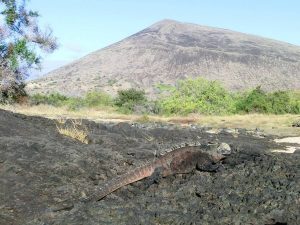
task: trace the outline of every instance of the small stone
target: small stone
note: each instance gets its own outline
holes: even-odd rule
[[[229,144],[222,142],[224,143],[221,143],[217,149],[218,152],[225,153],[230,153],[231,151],[231,146],[230,148]]]

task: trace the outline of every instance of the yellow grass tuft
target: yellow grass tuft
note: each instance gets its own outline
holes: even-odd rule
[[[143,115],[134,120],[137,122],[140,123],[146,123],[151,122],[151,120],[149,116],[147,115]]]
[[[65,135],[86,144],[89,144],[88,133],[87,129],[82,125],[82,120],[71,120],[71,125],[68,125],[67,126],[66,121],[68,121],[62,118],[58,118],[57,120],[56,118],[56,125],[57,129],[60,134]]]

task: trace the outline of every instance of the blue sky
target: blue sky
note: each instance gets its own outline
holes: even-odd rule
[[[204,25],[229,29],[279,40],[300,46],[300,0],[294,0],[188,0],[72,0],[30,0],[28,7],[31,9],[36,10],[41,14],[40,23],[43,26],[51,26],[58,40],[61,48],[52,54],[44,56],[43,70],[37,73],[39,75],[43,74],[51,70],[75,60],[89,53],[97,50],[122,39],[141,30],[162,19],[171,19]]]

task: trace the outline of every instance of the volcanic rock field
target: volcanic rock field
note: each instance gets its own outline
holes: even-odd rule
[[[300,149],[291,154],[271,152],[275,149],[284,149],[287,143],[274,143],[275,136],[267,136],[255,131],[223,129],[215,133],[209,128],[193,125],[185,127],[177,125],[152,123],[146,124],[108,123],[102,124],[84,120],[82,124],[88,131],[89,144],[85,144],[58,133],[55,120],[38,117],[30,117],[1,110],[0,115],[0,225],[54,225],[67,224],[78,225],[87,224],[91,225],[102,224],[243,224],[282,224],[295,225],[300,224]],[[91,193],[106,181],[155,159],[158,155],[175,146],[193,142],[213,146],[222,143],[228,143],[233,153],[218,164],[218,168],[214,173],[196,170],[191,173],[169,176],[152,183],[147,178],[121,188],[99,201],[79,203],[82,197]]]

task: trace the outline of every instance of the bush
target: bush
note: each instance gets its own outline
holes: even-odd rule
[[[68,110],[75,111],[80,109],[86,107],[86,103],[85,103],[84,99],[83,99],[79,97],[71,97],[69,98],[68,99],[68,100],[64,102],[64,104],[67,108]]]
[[[133,89],[123,90],[119,91],[117,96],[114,100],[108,94],[101,92],[90,92],[86,94],[84,98],[77,97],[68,97],[57,93],[53,93],[49,95],[36,94],[30,97],[30,103],[34,105],[43,104],[53,105],[58,107],[65,106],[70,110],[77,110],[86,107],[118,106],[119,111],[126,113],[151,114],[172,114],[185,115],[190,113],[213,114],[218,115],[236,113],[257,113],[280,114],[289,113],[300,114],[300,91],[278,91],[270,93],[266,93],[259,87],[249,91],[240,93],[233,94],[226,90],[219,82],[213,81],[208,81],[202,78],[183,80],[179,81],[176,86],[166,85],[157,85],[157,88],[161,90],[161,96],[155,101],[148,101],[144,91]],[[7,95],[4,99],[8,100]]]
[[[296,114],[300,114],[300,101],[296,101],[298,102],[294,102],[292,105],[292,112],[290,113]]]
[[[31,96],[30,98],[30,102],[32,105],[36,105],[43,104],[52,105],[57,107],[64,106],[71,110],[77,110],[81,108],[88,107],[95,107],[112,105],[114,103],[113,102],[112,98],[108,95],[102,92],[88,92],[84,98],[76,97],[68,97],[58,93],[51,93],[50,95],[36,94]]]
[[[31,105],[34,105],[45,104],[44,101],[45,103],[45,99],[43,99],[47,96],[40,94],[33,94],[35,95],[31,95],[29,99],[30,99],[29,101]]]
[[[272,111],[269,112],[271,113],[277,114],[292,113],[293,110],[291,109],[293,108],[290,96],[287,91],[277,91],[272,93],[271,94],[270,92],[269,97],[272,107]]]
[[[160,98],[160,106],[162,113],[169,114],[181,114],[185,115],[191,113],[216,114],[227,114],[231,113],[235,111],[235,107],[234,96],[223,88],[219,82],[213,81],[208,81],[202,78],[195,79],[180,80],[176,86],[172,88],[163,89],[168,91],[170,95]]]
[[[259,86],[251,91],[243,93],[238,99],[236,104],[237,112],[256,113],[282,114],[287,113],[300,113],[300,98],[293,92],[283,91],[279,91],[268,93],[264,92]]]
[[[118,91],[118,95],[115,100],[115,105],[119,107],[122,112],[127,113],[133,112],[136,106],[145,104],[147,101],[146,97],[145,96],[145,92],[140,90],[137,90],[133,88],[130,89]]]
[[[270,113],[272,110],[272,105],[268,98],[268,95],[260,88],[262,87],[258,87],[248,92],[243,93],[238,99],[236,103],[236,108],[237,112],[256,113]]]
[[[36,94],[32,95],[30,98],[30,103],[33,105],[45,104],[49,105],[58,106],[62,106],[70,99],[66,96],[62,95],[58,93],[51,93],[50,95]]]
[[[107,94],[103,92],[90,92],[85,95],[84,101],[87,107],[92,107],[105,106],[109,106],[113,105],[113,99]]]
[[[291,110],[292,112],[290,113],[299,114],[300,114],[300,91],[290,91],[289,94],[291,101],[290,99],[291,103]]]

